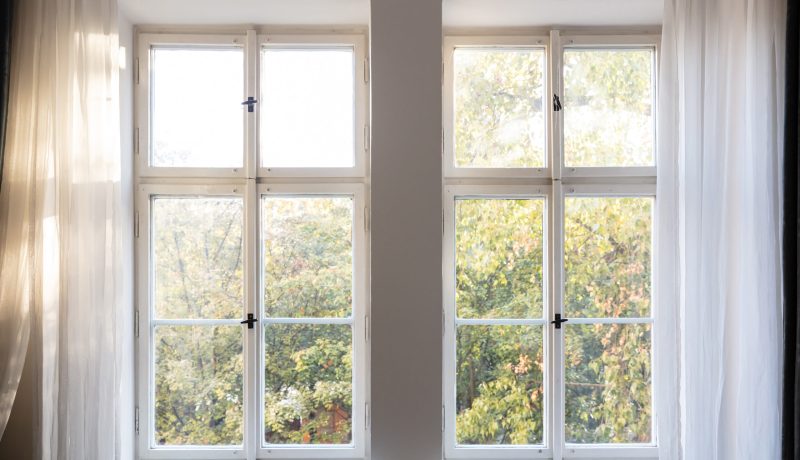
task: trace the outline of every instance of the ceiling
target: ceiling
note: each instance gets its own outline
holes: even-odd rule
[[[190,24],[194,25],[215,24],[319,25],[366,25],[369,21],[369,0],[224,0],[120,0],[122,12],[135,24]],[[661,25],[663,0],[444,0],[443,19],[444,27],[491,27],[562,26]]]

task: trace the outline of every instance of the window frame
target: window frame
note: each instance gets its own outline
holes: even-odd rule
[[[283,30],[277,35],[265,26],[246,30],[211,30],[207,33],[187,32],[165,32],[158,28],[137,30],[134,76],[135,94],[134,138],[135,166],[135,329],[136,433],[137,459],[277,459],[314,458],[363,459],[367,456],[369,436],[369,249],[369,138],[358,135],[360,123],[367,134],[368,96],[367,37],[365,31],[341,31],[304,29],[299,31]],[[150,165],[151,51],[153,46],[239,46],[244,52],[244,101],[249,94],[259,98],[260,40],[292,45],[353,46],[355,137],[354,168],[261,168],[258,153],[259,131],[259,107],[251,114],[244,110],[242,168],[155,167]],[[352,325],[352,349],[353,399],[351,419],[352,441],[350,445],[263,445],[263,333],[264,329],[260,221],[261,193],[299,196],[351,196],[353,200],[353,300],[350,321]],[[154,320],[152,289],[152,252],[151,199],[155,196],[236,196],[243,200],[243,305],[242,318],[201,321],[197,324],[238,324],[247,313],[254,313],[259,320],[251,331],[243,327],[243,445],[237,446],[155,446],[154,369],[152,337],[154,326],[161,323],[189,323],[196,320]]]
[[[623,458],[630,459],[658,459],[658,416],[656,410],[657,374],[656,341],[651,342],[651,386],[652,442],[644,444],[571,444],[565,442],[564,333],[557,333],[548,323],[555,313],[563,313],[565,289],[564,256],[564,214],[565,198],[574,196],[611,197],[653,197],[651,264],[651,312],[648,318],[622,318],[611,323],[645,322],[654,328],[657,308],[655,295],[657,235],[656,207],[657,106],[659,34],[643,34],[639,30],[624,34],[586,29],[578,32],[551,30],[543,43],[541,32],[529,36],[511,35],[446,35],[443,42],[443,208],[443,403],[444,459],[472,459],[551,458],[557,460],[572,458],[595,459]],[[458,446],[455,437],[455,357],[455,202],[460,197],[532,197],[545,195],[545,279],[544,384],[545,388],[544,445]],[[563,154],[564,124],[563,111],[546,110],[547,153],[546,168],[459,168],[454,165],[453,52],[457,47],[501,48],[530,45],[545,48],[547,67],[545,71],[547,94],[563,95],[563,52],[570,48],[627,49],[643,47],[653,49],[653,167],[566,167]],[[570,318],[571,324],[605,322],[597,318]]]

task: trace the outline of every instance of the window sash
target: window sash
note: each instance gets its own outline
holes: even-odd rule
[[[138,177],[167,178],[274,178],[365,178],[368,167],[370,129],[367,121],[369,69],[366,56],[367,40],[364,34],[272,34],[249,30],[244,33],[210,34],[139,33],[137,43],[138,57],[135,64],[136,94],[136,110],[134,139]],[[243,101],[249,96],[259,99],[261,82],[259,76],[260,54],[261,48],[269,46],[304,49],[316,47],[320,49],[346,47],[354,50],[354,167],[261,167],[259,157],[259,103],[255,107],[255,116],[248,116],[247,110],[243,111],[244,128],[242,133],[244,150],[242,167],[232,168],[190,167],[158,167],[150,164],[152,67],[151,48],[156,47],[240,47],[244,53],[244,88]]]
[[[656,167],[565,167],[563,153],[563,111],[546,110],[547,134],[546,168],[455,168],[453,93],[453,52],[456,47],[505,48],[516,46],[544,46],[546,50],[546,87],[549,94],[563,95],[562,55],[564,49],[570,47],[610,49],[644,47],[655,49],[654,94],[657,88],[659,35],[563,35],[555,29],[548,36],[465,36],[445,37],[443,48],[444,69],[443,80],[443,172],[445,188],[444,199],[443,271],[444,285],[444,444],[445,458],[485,459],[531,458],[658,458],[656,431],[657,417],[654,401],[656,392],[655,341],[651,345],[652,444],[573,444],[565,442],[564,334],[546,324],[544,332],[545,385],[544,442],[542,446],[535,445],[467,446],[457,445],[455,436],[456,404],[456,372],[455,326],[462,324],[540,324],[539,320],[509,319],[485,320],[460,319],[456,317],[455,292],[455,198],[487,198],[546,197],[545,317],[548,324],[556,313],[564,313],[564,198],[578,196],[607,197],[636,196],[655,197]],[[569,318],[570,324],[648,324],[655,328],[655,297],[651,295],[650,315],[642,318]],[[657,235],[654,230],[652,237],[652,258],[656,259]],[[651,284],[656,278],[656,265],[652,263]],[[654,119],[658,110],[654,104]],[[657,228],[654,214],[653,229]]]

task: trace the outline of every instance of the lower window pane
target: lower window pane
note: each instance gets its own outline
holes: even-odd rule
[[[157,445],[241,445],[243,441],[243,382],[242,327],[237,326],[157,326],[154,333],[155,348],[155,441]]]
[[[348,325],[271,324],[265,327],[265,346],[264,441],[268,444],[349,444],[352,439],[352,328]]]
[[[594,324],[565,326],[565,415],[566,419],[565,438],[567,443],[648,443],[652,441],[651,361],[651,326],[647,324]]]
[[[541,326],[459,326],[457,330],[456,393],[456,436],[458,444],[467,445],[542,444],[544,404],[543,391],[543,343]]]

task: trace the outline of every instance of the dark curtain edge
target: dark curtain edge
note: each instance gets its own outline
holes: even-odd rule
[[[7,120],[8,116],[9,81],[10,77],[10,63],[11,35],[14,0],[0,0],[2,3],[2,18],[0,21],[0,126],[0,187],[2,187],[2,182]]]
[[[800,177],[798,166],[798,78],[800,72],[798,54],[800,42],[800,33],[798,0],[787,0],[785,115],[784,154],[784,201],[783,244],[784,348],[784,368],[782,420],[782,459],[787,460],[800,459],[800,382],[798,372],[800,365],[800,348],[797,311],[798,269],[798,184]]]

